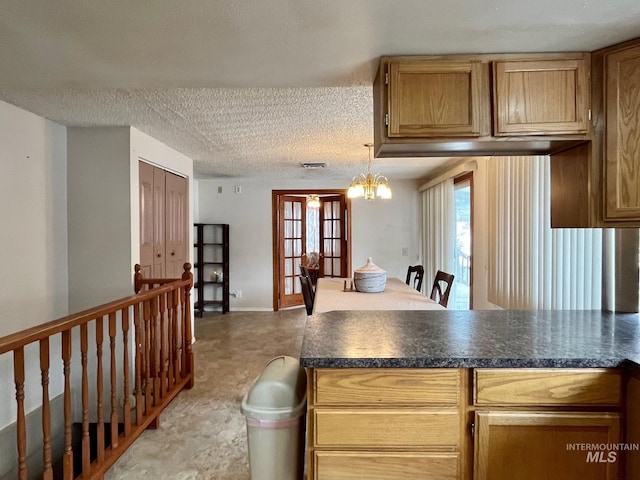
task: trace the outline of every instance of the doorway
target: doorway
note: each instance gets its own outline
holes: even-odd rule
[[[306,261],[317,262],[317,277],[346,277],[350,275],[349,268],[351,264],[350,203],[344,190],[273,190],[272,196],[273,242],[273,311],[304,304],[299,277],[301,264]],[[310,195],[318,195],[319,206],[307,206]]]

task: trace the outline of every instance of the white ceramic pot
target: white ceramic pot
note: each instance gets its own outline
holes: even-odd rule
[[[355,270],[354,271],[354,284],[357,291],[367,293],[378,293],[385,290],[387,276],[386,271],[374,264],[371,257],[368,257],[365,265]]]

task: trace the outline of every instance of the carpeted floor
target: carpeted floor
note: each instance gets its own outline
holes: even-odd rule
[[[251,383],[271,358],[280,355],[299,357],[306,318],[303,308],[276,312],[232,312],[224,315],[218,314],[195,319],[195,388],[180,393],[161,415],[159,429],[146,431],[105,475],[105,480],[126,480],[161,479],[184,480],[190,479],[241,480],[249,479],[245,418],[240,411],[241,400]]]

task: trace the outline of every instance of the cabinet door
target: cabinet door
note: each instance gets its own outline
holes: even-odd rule
[[[423,61],[389,63],[389,116],[388,137],[446,137],[451,136],[476,137],[489,134],[489,85],[488,64],[474,61],[467,62],[427,60]]]
[[[542,61],[499,61],[494,63],[494,127],[496,136],[565,134],[579,134],[588,132],[588,108],[589,103],[588,64],[586,59],[557,59]]]
[[[628,444],[640,444],[640,418],[637,407],[640,403],[640,377],[635,373],[629,377],[626,390],[626,403],[627,407],[626,416],[625,442]],[[631,480],[640,478],[640,454],[636,451],[624,452],[626,463],[626,480]]]
[[[553,472],[553,480],[612,480],[617,479],[620,452],[614,449],[608,450],[605,446],[620,443],[620,420],[618,414],[600,413],[566,413],[506,412],[476,412],[476,425],[474,471],[474,480],[537,480],[548,477],[545,472]],[[590,450],[588,446],[602,446],[602,450]]]
[[[608,54],[605,58],[605,103],[606,107],[605,154],[605,220],[640,220],[640,59],[640,45]]]

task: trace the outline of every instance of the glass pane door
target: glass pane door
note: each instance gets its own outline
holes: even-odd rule
[[[281,196],[280,221],[281,241],[280,250],[280,283],[281,307],[300,305],[303,301],[300,280],[300,265],[303,252],[303,244],[306,240],[305,229],[305,197],[295,197]]]

